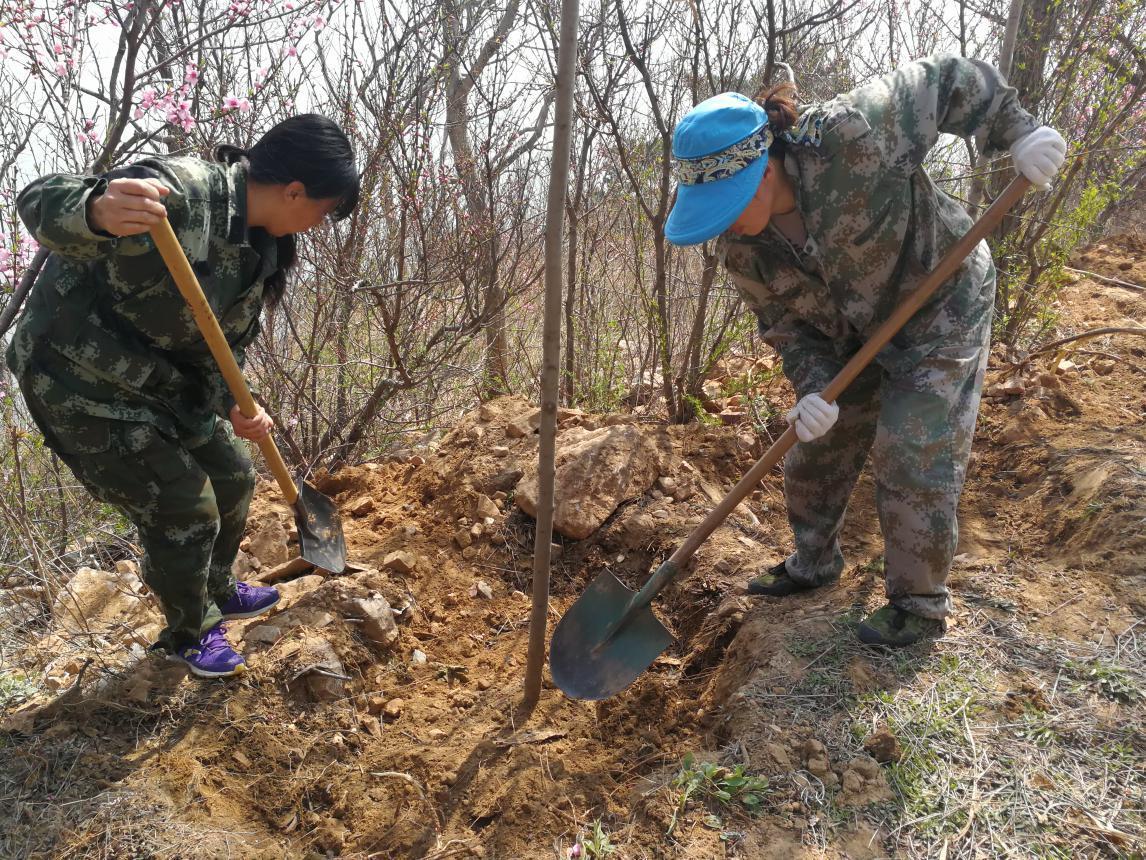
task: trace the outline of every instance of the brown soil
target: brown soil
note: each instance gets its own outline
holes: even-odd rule
[[[867,476],[853,501],[844,544],[852,563],[839,586],[777,602],[738,597],[747,574],[779,558],[790,546],[779,476],[769,479],[698,552],[690,576],[670,586],[657,605],[678,642],[625,693],[597,705],[569,700],[547,682],[534,713],[520,712],[533,546],[533,523],[505,499],[502,513],[464,550],[454,536],[474,527],[476,496],[511,490],[513,472],[536,455],[537,437],[507,438],[503,428],[530,407],[508,398],[464,417],[434,450],[350,468],[317,483],[342,506],[351,560],[367,570],[329,579],[311,575],[285,583],[282,609],[310,620],[276,640],[243,644],[252,671],[232,682],[199,683],[150,656],[109,664],[97,685],[7,740],[13,773],[37,791],[38,803],[13,816],[13,826],[56,831],[38,840],[44,856],[281,857],[285,856],[559,858],[595,818],[606,821],[620,857],[876,857],[897,851],[883,813],[894,798],[886,775],[855,739],[849,707],[823,702],[894,690],[910,681],[893,658],[850,645],[845,621],[881,604],[880,537]],[[952,636],[1004,618],[1077,642],[1111,641],[1146,611],[1146,339],[1116,338],[1080,346],[1087,354],[1049,355],[992,368],[987,388],[1018,377],[1022,391],[985,398],[970,478],[961,509],[961,546],[951,580],[959,605]],[[606,569],[636,588],[762,452],[762,442],[745,429],[647,426],[699,490],[684,502],[648,494],[623,507],[590,539],[564,543],[553,567],[550,628],[597,573]],[[687,751],[713,760],[729,754],[772,782],[764,814],[725,813],[720,825],[706,824],[704,807],[690,806],[667,839],[677,795],[670,785]],[[1146,320],[1146,295],[1082,279],[1061,294],[1061,334]],[[388,652],[372,644],[337,609],[347,591],[380,591],[401,614],[399,641]],[[341,699],[317,704],[298,683],[314,636],[331,643],[348,678]],[[1121,237],[1087,253],[1078,266],[1146,284],[1146,249],[1138,237]],[[291,518],[268,485],[262,485],[250,521]],[[388,553],[402,550],[416,556],[413,573],[383,570]],[[825,792],[839,813],[830,820],[812,810]],[[233,624],[232,641],[275,618]],[[1000,707],[1040,690],[999,691]]]

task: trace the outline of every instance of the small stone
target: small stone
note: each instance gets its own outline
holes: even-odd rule
[[[1096,374],[1100,376],[1110,375],[1114,370],[1116,366],[1116,362],[1109,359],[1098,359],[1092,362],[1091,367]]]
[[[388,700],[382,695],[374,695],[369,698],[367,708],[368,712],[373,715],[377,715],[382,713]]]
[[[532,434],[533,430],[526,419],[522,418],[508,423],[505,429],[505,433],[508,438],[523,438]]]
[[[485,678],[481,678],[476,681],[476,686],[479,690],[483,691],[488,690],[491,685],[490,681]]]
[[[468,546],[462,551],[462,555],[463,559],[467,560],[471,560],[476,557],[477,553],[477,548],[473,546]]]
[[[413,649],[411,656],[411,664],[419,666],[426,665],[428,661],[427,654],[419,649]]]
[[[349,511],[352,516],[356,518],[361,518],[372,512],[375,508],[376,503],[373,497],[369,496],[362,496],[352,502],[349,507]]]
[[[469,530],[461,527],[454,535],[454,540],[460,550],[468,547],[472,544],[473,538]]]
[[[414,571],[416,567],[416,559],[411,553],[404,551],[395,551],[387,555],[383,561],[383,568],[396,571],[401,574],[408,574]]]
[[[510,449],[506,446],[497,445],[499,446],[492,446],[490,450],[495,455],[500,456],[509,455]]]
[[[656,511],[652,512],[652,516],[657,519],[665,520],[669,519],[671,515],[668,510],[661,509]]]
[[[493,500],[484,494],[478,494],[475,500],[474,507],[475,518],[480,520],[488,517],[495,518],[499,516],[500,512]]]
[[[240,750],[234,750],[232,753],[232,759],[244,769],[251,769],[251,760]]]
[[[418,455],[412,455],[408,461],[410,465],[417,467],[425,464],[425,460],[422,456]]]
[[[362,619],[361,628],[364,635],[375,644],[388,648],[399,638],[399,632],[390,603],[379,595],[367,598],[353,598],[343,603],[343,611],[350,616]]]
[[[483,534],[483,525],[476,523],[470,528],[470,533],[471,537],[475,540],[480,538]]]
[[[658,480],[658,485],[663,492],[673,496],[678,486],[677,482],[674,478],[667,476],[661,476]]]
[[[480,596],[485,599],[493,599],[493,592],[491,587],[483,580],[477,580],[471,588],[471,596]]]
[[[139,566],[135,561],[129,560],[120,560],[115,563],[115,571],[123,576],[135,576],[139,574]]]
[[[522,601],[526,601],[529,599],[527,594],[519,590],[514,589],[511,593],[511,598]]]
[[[247,629],[243,637],[244,641],[249,642],[268,644],[272,644],[278,641],[281,637],[283,633],[282,629],[278,626],[263,624]]]
[[[382,713],[385,718],[391,720],[396,720],[401,716],[404,706],[404,700],[397,698],[387,701],[384,706]]]
[[[494,420],[498,414],[496,409],[490,403],[482,403],[478,411],[479,419],[486,422]]]
[[[1037,379],[1040,385],[1049,389],[1057,389],[1061,387],[1061,383],[1057,376],[1051,373],[1040,373]]]

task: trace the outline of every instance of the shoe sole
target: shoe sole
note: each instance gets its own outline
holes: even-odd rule
[[[190,672],[198,677],[213,679],[214,678],[220,678],[231,677],[245,673],[247,671],[247,667],[245,663],[241,663],[230,670],[219,672],[214,672],[197,667],[185,659],[177,655],[169,654],[166,659],[171,662],[179,663],[187,667]]]
[[[236,620],[257,617],[264,614],[277,605],[281,598],[279,594],[273,602],[260,609],[245,613],[222,614],[222,620]]]

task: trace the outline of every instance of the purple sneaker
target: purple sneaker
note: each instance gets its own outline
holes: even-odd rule
[[[252,586],[244,582],[238,582],[233,596],[219,606],[223,619],[243,619],[259,616],[278,603],[280,595],[278,591],[273,587]]]
[[[225,636],[225,627],[221,623],[202,635],[199,644],[181,648],[168,655],[168,660],[184,663],[194,675],[206,678],[216,678],[233,676],[245,672],[247,668],[243,657],[231,647]]]

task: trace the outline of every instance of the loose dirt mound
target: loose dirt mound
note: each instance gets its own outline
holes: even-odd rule
[[[85,682],[47,711],[18,710],[0,786],[9,814],[0,818],[0,843],[49,856],[275,857],[279,856],[561,858],[580,836],[590,857],[595,821],[624,857],[862,857],[1068,850],[1077,855],[1126,850],[1145,834],[1139,807],[1143,677],[1135,630],[1143,610],[1146,545],[1146,340],[1114,338],[992,369],[961,519],[961,545],[952,580],[960,609],[946,640],[901,654],[864,649],[854,641],[853,622],[882,601],[882,550],[869,478],[862,479],[844,535],[851,565],[838,586],[778,602],[742,596],[745,577],[789,550],[780,476],[769,478],[699,550],[689,576],[666,589],[657,607],[679,640],[629,691],[599,704],[576,703],[547,686],[533,715],[518,712],[528,625],[534,525],[513,499],[537,452],[535,407],[509,397],[466,414],[435,446],[315,479],[342,509],[352,571],[336,578],[307,573],[281,583],[284,598],[273,615],[230,626],[253,671],[233,682],[198,683],[141,650],[136,629],[157,620],[145,597],[110,580],[97,586],[144,613],[127,630],[100,615],[98,629],[54,636],[53,687],[66,688],[95,653]],[[563,411],[560,426],[579,435],[621,423],[637,428],[656,452],[658,477],[649,491],[626,501],[585,540],[556,539],[551,623],[602,569],[637,588],[760,454],[780,426],[682,427]],[[1101,326],[1141,326],[1146,304],[1143,294],[1082,279],[1061,294],[1062,336]],[[265,483],[258,491],[240,568],[253,579],[293,552],[291,515]],[[1146,281],[1143,244],[1128,238],[1091,252],[1090,269],[1109,259],[1122,279]],[[759,815],[738,794],[736,768],[767,782]],[[716,386],[705,392],[728,422],[754,415]],[[759,390],[735,374],[760,374],[758,361],[725,371],[726,390]]]

